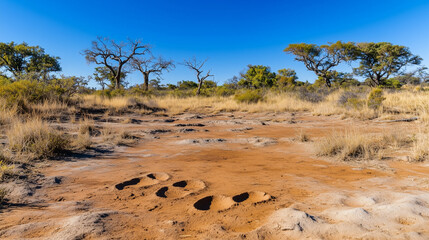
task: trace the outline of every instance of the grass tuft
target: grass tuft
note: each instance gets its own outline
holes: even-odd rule
[[[5,132],[9,140],[9,147],[12,153],[28,156],[30,160],[35,159],[47,158],[55,156],[66,150],[69,145],[68,139],[64,137],[62,133],[52,128],[46,123],[39,119],[32,119],[25,122],[15,122],[10,126],[12,127]]]

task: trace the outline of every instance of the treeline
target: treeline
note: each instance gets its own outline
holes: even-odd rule
[[[308,70],[314,72],[318,78],[312,83],[300,81],[294,69],[286,68],[273,72],[269,66],[257,65],[248,65],[246,69],[237,76],[233,77],[220,86],[209,78],[214,75],[209,71],[205,70],[207,61],[193,58],[177,63],[186,67],[195,74],[195,81],[186,80],[173,84],[162,84],[162,74],[175,68],[175,61],[152,54],[152,47],[137,40],[118,43],[107,38],[98,37],[90,47],[82,52],[88,63],[97,65],[92,76],[85,77],[65,76],[58,76],[54,73],[61,71],[60,58],[46,54],[44,49],[38,46],[30,46],[25,43],[0,43],[0,96],[6,96],[12,101],[17,101],[22,98],[38,101],[48,98],[55,98],[62,101],[77,93],[96,93],[109,96],[129,94],[143,95],[154,94],[173,94],[178,96],[201,95],[209,96],[213,95],[226,96],[235,94],[238,89],[268,89],[282,91],[287,91],[304,88],[309,91],[325,88],[337,88],[364,85],[372,87],[399,88],[403,85],[418,85],[429,81],[429,75],[424,67],[420,66],[422,58],[414,54],[406,47],[385,42],[375,43],[367,43],[339,42],[322,45],[301,43],[288,45],[284,52],[293,55],[297,61],[302,62]],[[126,82],[127,77],[131,71],[140,71],[142,78],[142,84],[131,86]],[[341,72],[334,69],[344,62],[350,66],[355,65],[349,72]],[[87,88],[89,80],[93,80],[100,85],[101,90]],[[417,65],[414,71],[405,72],[407,66]],[[358,81],[355,76],[363,78],[364,82]]]

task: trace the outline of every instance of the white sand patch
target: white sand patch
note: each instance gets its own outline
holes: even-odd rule
[[[252,232],[251,234],[263,235],[274,237],[274,239],[300,239],[304,238],[315,239],[429,239],[429,193],[389,193],[384,197],[380,197],[375,195],[363,196],[346,195],[341,193],[331,193],[332,200],[326,205],[330,208],[313,215],[298,209],[290,208],[284,208],[276,211],[269,218],[266,224]],[[327,199],[328,194],[324,193],[316,200]],[[350,207],[350,204],[355,205],[362,205],[362,207]]]

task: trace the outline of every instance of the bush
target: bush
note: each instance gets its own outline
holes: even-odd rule
[[[324,100],[326,95],[329,94],[324,91],[325,90],[320,89],[317,91],[310,91],[305,88],[300,88],[297,94],[298,94],[298,98],[305,101],[314,103],[318,103]]]
[[[380,88],[375,88],[373,89],[372,89],[368,96],[368,100],[367,104],[369,108],[375,109],[379,109],[382,105],[382,104],[385,99],[385,97],[383,97],[383,90]]]
[[[340,95],[340,96],[337,102],[338,102],[338,104],[342,106],[349,107],[356,109],[358,109],[364,106],[365,102],[365,99],[363,98],[358,94],[354,92],[346,91]]]
[[[220,86],[216,88],[215,94],[218,96],[226,97],[227,96],[231,96],[235,94],[235,90],[233,89],[228,88],[224,86]]]
[[[38,119],[34,119],[23,123],[19,122],[14,123],[9,130],[7,130],[6,134],[9,140],[9,147],[12,152],[19,154],[25,154],[31,159],[38,159],[56,156],[66,150],[69,145],[69,141],[64,137],[62,133],[51,128],[44,122]]]
[[[0,81],[0,97],[5,99],[8,106],[17,105],[20,112],[25,112],[29,110],[27,107],[27,103],[40,103],[48,101],[63,102],[69,101],[72,95],[80,91],[86,83],[83,78],[73,77],[68,77],[54,78],[44,81],[41,79],[35,79],[32,75],[28,74],[19,77],[17,81],[12,82],[4,80]]]
[[[246,90],[246,91],[239,93],[237,93],[234,97],[234,98],[237,102],[244,103],[256,103],[262,100],[263,98],[263,97],[260,90]]]

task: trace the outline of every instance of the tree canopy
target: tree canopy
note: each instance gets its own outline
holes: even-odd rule
[[[8,43],[0,43],[0,69],[5,69],[9,73],[15,78],[21,74],[26,73],[38,73],[45,79],[47,74],[51,72],[62,71],[58,60],[61,58],[52,56],[46,54],[44,49],[38,46],[30,46],[26,43],[16,44],[13,42]]]
[[[400,73],[400,70],[404,67],[411,64],[415,65],[420,64],[422,59],[418,55],[413,55],[407,47],[393,44],[386,42],[375,43],[372,42],[368,43],[357,43],[357,57],[360,61],[360,66],[354,69],[354,73],[364,77],[369,78],[372,86],[378,86],[383,85],[390,76]]]
[[[248,88],[256,88],[271,87],[275,84],[276,80],[276,74],[272,72],[270,67],[261,65],[248,65],[248,70],[244,73],[241,74],[241,78],[237,85]]]
[[[333,79],[336,73],[333,69],[334,67],[338,66],[341,62],[345,62],[353,60],[356,58],[356,49],[355,44],[351,42],[345,43],[338,41],[338,42],[319,46],[315,44],[308,44],[304,43],[294,44],[289,44],[287,48],[284,51],[287,53],[295,55],[295,60],[303,62],[308,70],[312,71],[319,77],[323,79],[329,88]]]

